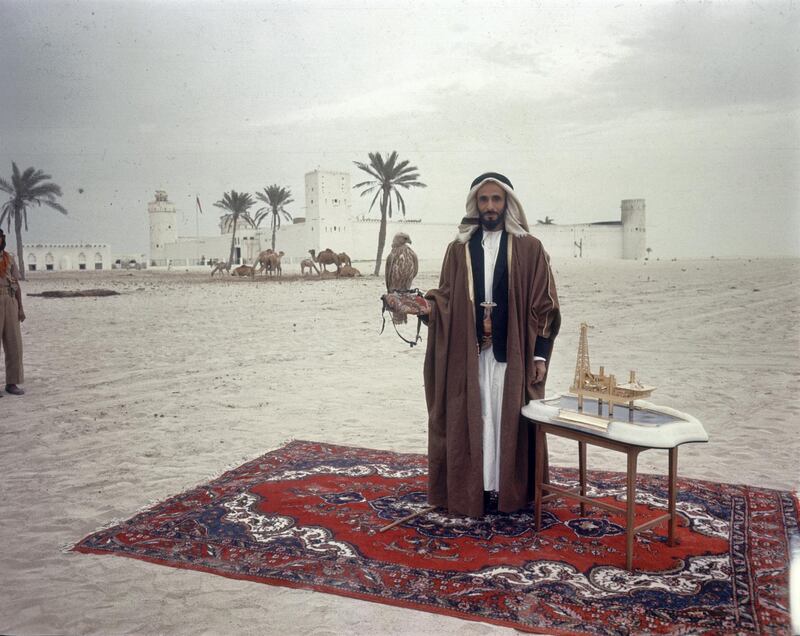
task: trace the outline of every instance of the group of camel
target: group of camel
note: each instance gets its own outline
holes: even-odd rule
[[[362,276],[358,269],[352,267],[350,258],[345,252],[336,253],[328,247],[317,255],[314,249],[308,250],[311,258],[301,261],[301,274],[305,275],[307,268],[309,275],[314,270],[321,276],[328,273],[327,266],[332,264],[336,269],[336,277],[351,277]],[[315,265],[318,264],[322,266],[322,272]]]
[[[345,252],[337,253],[328,248],[317,254],[314,249],[309,250],[310,258],[303,259],[300,264],[302,276],[311,275],[313,270],[320,276],[331,273],[327,269],[328,264],[336,267],[335,276],[340,277],[349,277],[362,276],[357,269],[352,267],[350,258]],[[212,265],[211,277],[218,272],[228,271],[232,276],[247,277],[254,278],[256,273],[282,276],[281,258],[285,255],[283,251],[277,252],[271,249],[260,252],[252,266],[244,264],[231,270],[230,264],[224,261],[219,261]],[[321,270],[317,265],[322,266]]]
[[[218,261],[212,265],[211,277],[219,271],[220,275],[223,271],[229,272],[233,276],[245,277],[246,276],[253,278],[256,273],[260,273],[278,276],[282,275],[281,259],[284,255],[284,251],[274,252],[271,248],[260,252],[252,266],[244,264],[236,268],[231,272],[229,263],[225,261]]]

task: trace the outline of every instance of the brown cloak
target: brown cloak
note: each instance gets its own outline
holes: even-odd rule
[[[482,424],[478,368],[479,352],[477,342],[469,243],[456,240],[448,246],[444,259],[438,289],[430,290],[425,297],[432,301],[424,373],[425,388],[429,417],[429,468],[428,501],[453,513],[479,517],[483,515],[483,471]],[[521,408],[528,400],[544,398],[544,381],[534,385],[534,347],[537,337],[555,338],[560,322],[559,306],[549,259],[539,240],[530,235],[516,236],[508,235],[508,317],[507,364],[501,422],[499,511],[512,512],[525,506],[533,498],[534,456],[534,437],[521,415]]]

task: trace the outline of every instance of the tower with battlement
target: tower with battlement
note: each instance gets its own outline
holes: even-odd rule
[[[622,259],[642,259],[647,256],[645,199],[626,199],[621,201],[622,241]]]
[[[166,246],[177,243],[177,215],[175,205],[169,201],[166,191],[158,189],[155,193],[155,200],[148,204],[148,210],[150,230],[150,259],[151,265],[165,265],[170,252]]]

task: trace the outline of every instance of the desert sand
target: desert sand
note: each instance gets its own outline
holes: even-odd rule
[[[64,550],[91,532],[296,439],[423,453],[426,449],[426,416],[422,380],[424,345],[409,349],[389,328],[380,336],[382,279],[369,276],[344,280],[242,280],[174,270],[169,272],[142,271],[33,273],[23,285],[24,292],[105,288],[121,293],[107,298],[25,298],[28,319],[23,325],[27,395],[0,398],[2,489],[0,504],[0,632],[18,634],[511,634],[514,630],[320,593],[270,586],[112,556],[71,553]],[[658,386],[650,401],[691,413],[705,424],[711,442],[681,447],[679,476],[784,489],[798,488],[800,343],[800,260],[612,261],[584,262],[554,261],[564,320],[551,365],[548,393],[566,391],[572,379],[580,321],[589,322],[591,362],[623,377],[633,367],[644,382]],[[625,470],[623,456],[591,448],[589,469]],[[640,471],[666,474],[666,452],[647,451],[640,456]],[[572,444],[551,442],[551,462],[574,466],[578,458]],[[416,282],[423,290],[437,285],[437,264],[429,263]]]

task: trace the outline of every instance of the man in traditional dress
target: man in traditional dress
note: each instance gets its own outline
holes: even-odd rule
[[[560,324],[559,304],[549,258],[540,241],[528,233],[527,218],[508,178],[498,173],[485,173],[472,182],[458,236],[446,249],[438,288],[424,295],[431,305],[420,312],[429,329],[424,374],[429,420],[429,468],[428,503],[446,508],[449,512],[478,518],[487,512],[513,512],[527,506],[533,496],[535,438],[521,415],[521,408],[528,400],[543,398],[548,362]]]
[[[20,325],[25,319],[22,303],[22,295],[19,283],[20,274],[16,263],[11,254],[5,251],[6,245],[6,238],[4,232],[0,228],[0,348],[4,350],[5,364],[5,389],[9,394],[18,395],[24,394],[24,390],[17,385],[23,382],[22,345]]]

